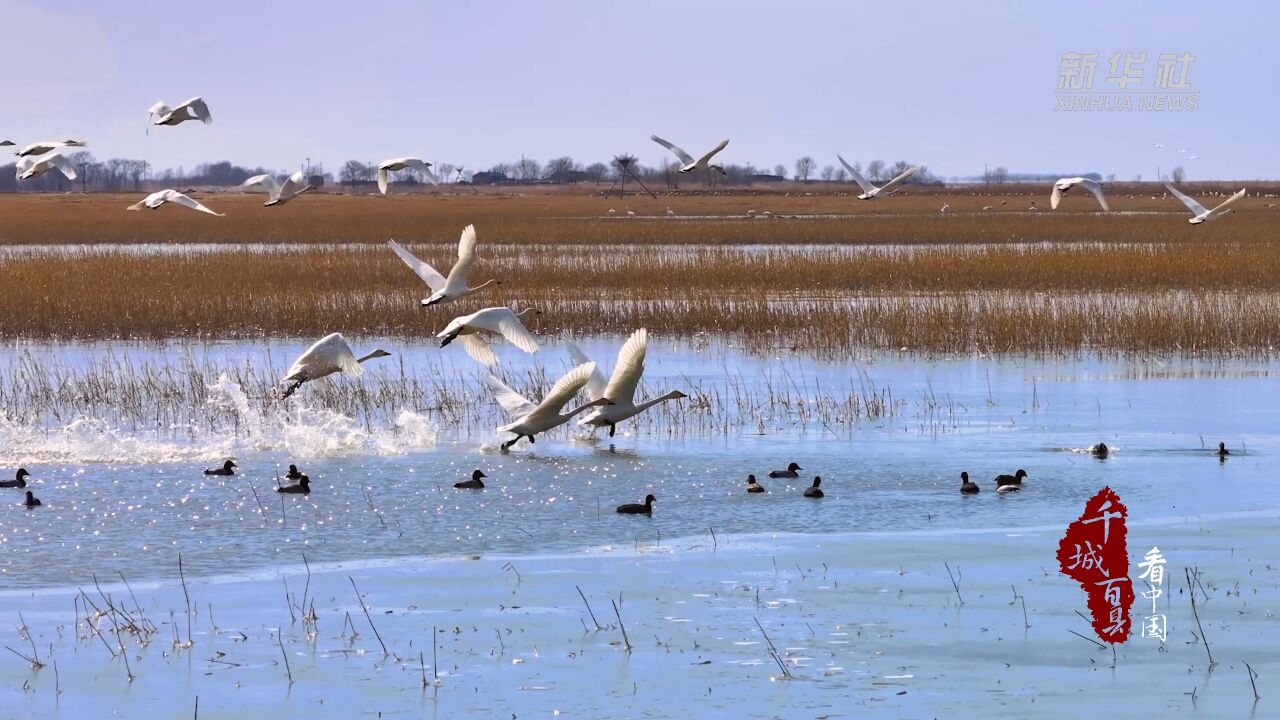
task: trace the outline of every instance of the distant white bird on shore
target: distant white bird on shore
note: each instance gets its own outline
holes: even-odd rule
[[[1109,212],[1110,208],[1102,190],[1101,183],[1088,178],[1078,177],[1058,179],[1054,184],[1051,195],[1051,209],[1057,209],[1063,195],[1072,188],[1078,186],[1085,188],[1095,196],[1104,211]]]
[[[850,175],[863,191],[857,198],[864,200],[873,200],[879,195],[893,186],[909,177],[919,170],[919,166],[912,166],[882,186],[877,187],[870,182],[858,171],[839,155],[836,156]]]
[[[421,172],[433,185],[439,185],[438,179],[431,169],[432,164],[413,157],[402,157],[382,161],[379,165],[377,181],[381,194],[387,195],[390,172],[411,169]]]
[[[666,215],[669,217],[675,217],[676,213],[668,206],[666,208]]]
[[[527,308],[517,313],[506,307],[497,306],[453,319],[436,337],[443,338],[442,348],[457,338],[468,355],[483,365],[492,366],[497,364],[497,358],[490,345],[482,333],[500,334],[517,347],[531,355],[539,350],[537,341],[520,320],[528,314],[539,314],[540,311]]]
[[[293,383],[282,393],[282,399],[287,398],[297,390],[303,383],[342,371],[357,378],[364,373],[360,364],[368,360],[389,356],[388,352],[377,349],[357,359],[346,339],[340,333],[333,333],[318,341],[306,350],[291,366],[281,382]]]
[[[20,150],[14,154],[20,157],[37,156],[45,154],[62,147],[83,147],[87,146],[87,142],[76,140],[63,140],[61,141],[43,141],[31,144]]]
[[[271,206],[283,204],[308,191],[315,191],[315,187],[308,184],[307,179],[302,171],[297,171],[288,177],[283,185],[272,176],[267,174],[250,177],[242,183],[241,187],[250,187],[257,186],[263,188],[269,193],[270,199],[263,206]]]
[[[621,348],[612,374],[607,382],[601,370],[576,346],[571,344],[568,349],[576,364],[583,366],[590,364],[595,368],[586,383],[588,397],[593,400],[608,398],[614,404],[598,408],[581,420],[577,424],[609,428],[609,437],[614,436],[617,424],[663,402],[688,397],[683,392],[673,391],[638,405],[633,401],[643,370],[647,348],[647,331],[643,328],[634,332]]]
[[[54,169],[58,170],[69,180],[75,180],[77,176],[74,166],[67,158],[58,153],[53,153],[39,159],[29,156],[22,157],[16,165],[16,175],[19,180],[25,180],[40,176]]]
[[[629,208],[628,209],[627,207],[626,212],[627,217],[631,217],[632,218],[636,216],[635,212]]]
[[[485,379],[495,399],[514,422],[499,427],[497,431],[514,433],[516,438],[502,444],[504,450],[509,448],[523,437],[528,438],[531,443],[535,442],[535,435],[552,429],[566,423],[576,415],[591,408],[610,405],[611,401],[606,398],[598,398],[566,413],[561,410],[588,381],[595,368],[594,362],[573,368],[555,383],[540,403],[536,405],[491,375]]]
[[[477,236],[473,225],[468,225],[461,233],[458,249],[458,258],[446,278],[427,263],[419,259],[393,240],[387,242],[393,251],[424,281],[433,292],[429,297],[423,299],[421,303],[424,307],[449,302],[469,295],[489,286],[500,284],[500,281],[492,279],[476,287],[467,287],[470,268],[476,257]]]
[[[1192,212],[1193,216],[1188,222],[1192,224],[1201,224],[1215,220],[1232,211],[1228,210],[1229,206],[1241,199],[1247,192],[1243,188],[1228,198],[1223,202],[1211,210],[1207,209],[1197,201],[1179,191],[1171,185],[1166,183],[1165,187],[1176,197]]]
[[[165,126],[175,126],[190,120],[198,120],[207,125],[212,123],[212,118],[208,106],[198,95],[172,108],[162,101],[156,103],[148,110],[150,125]]]
[[[151,194],[141,201],[128,207],[127,210],[136,211],[144,208],[151,209],[158,209],[166,203],[172,203],[213,215],[223,217],[224,213],[219,213],[205,206],[196,200],[184,194],[172,189],[166,189]]]
[[[949,204],[945,204],[940,208],[940,213],[945,214],[950,210],[950,208]]]
[[[725,148],[729,142],[728,138],[724,140],[712,150],[701,157],[696,159],[684,150],[665,140],[656,135],[652,135],[651,139],[669,150],[679,158],[683,164],[677,172],[686,173],[696,170],[715,170],[722,174],[727,174],[722,166],[710,162],[711,158]]]

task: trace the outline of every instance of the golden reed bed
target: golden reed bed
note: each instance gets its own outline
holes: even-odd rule
[[[8,338],[61,339],[284,336],[317,337],[330,331],[420,339],[433,334],[454,315],[489,304],[524,303],[545,310],[532,326],[540,333],[625,333],[640,325],[670,337],[712,333],[738,337],[753,348],[791,348],[837,358],[864,349],[1032,354],[1074,352],[1245,354],[1270,352],[1280,339],[1280,241],[1273,233],[1280,215],[1266,198],[1247,198],[1237,214],[1205,227],[1190,227],[1175,200],[1113,194],[1113,208],[1151,214],[1094,214],[1087,198],[1070,198],[1060,212],[1022,212],[1033,196],[1022,191],[1003,195],[910,195],[866,204],[844,195],[670,196],[620,200],[542,191],[521,196],[483,195],[364,197],[316,195],[279,208],[262,208],[259,195],[209,194],[201,199],[229,215],[218,219],[169,207],[157,212],[125,213],[128,196],[0,196],[0,331]],[[416,304],[426,288],[381,244],[393,236],[439,267],[449,266],[459,229],[476,222],[482,245],[472,279],[503,278],[502,288],[461,304],[424,310]],[[26,244],[57,245],[102,243],[237,243],[161,254],[1,247]],[[745,209],[838,217],[747,220]],[[609,207],[654,213],[649,218],[601,217]],[[304,248],[243,247],[267,243],[314,244]],[[667,205],[682,214],[713,218],[665,217]],[[942,201],[952,206],[948,215],[935,211]]]

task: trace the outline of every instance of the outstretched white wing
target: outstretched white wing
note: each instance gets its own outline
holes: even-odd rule
[[[576,366],[557,381],[537,406],[534,412],[559,412],[564,405],[576,395],[586,383],[596,368],[595,363],[590,362],[583,365]]]
[[[1222,203],[1213,209],[1212,212],[1215,216],[1223,212],[1231,205],[1241,199],[1246,194],[1246,190],[1242,188]]]
[[[1184,203],[1196,217],[1208,211],[1202,205],[1192,198],[1180,192],[1170,184],[1166,183],[1165,186],[1168,191]]]
[[[886,183],[881,188],[882,191],[887,189],[911,176],[919,170],[919,166],[912,166],[897,176]]]
[[[310,187],[303,171],[299,170],[288,177],[281,189],[281,198],[291,198],[303,192]]]
[[[624,404],[632,402],[639,381],[643,373],[647,346],[647,329],[641,328],[634,333],[620,349],[617,362],[603,396],[615,403]]]
[[[1050,200],[1051,209],[1056,210],[1062,198],[1062,180],[1054,183]]]
[[[530,414],[536,407],[533,403],[490,374],[486,379],[486,383],[497,402],[514,421]]]
[[[713,149],[702,157],[698,159],[697,164],[701,165],[710,161],[712,157],[725,148],[729,142],[729,139],[724,140]]]
[[[859,186],[862,190],[864,194],[872,192],[876,189],[867,179],[839,155],[837,155],[838,159],[852,178]]]
[[[451,269],[444,286],[453,290],[466,290],[467,282],[470,268],[476,257],[477,236],[473,225],[469,225],[461,232],[458,249],[458,259]]]
[[[190,99],[177,106],[174,111],[181,110],[185,108],[189,108],[194,116],[205,124],[211,124],[212,120],[211,114],[207,105],[201,97],[197,96]]]
[[[184,194],[171,189],[162,191],[163,202],[170,202],[178,204],[188,208],[196,210],[216,216],[224,216],[224,214],[216,212],[205,206],[196,200]]]
[[[607,381],[598,365],[586,384],[587,392],[591,400],[596,400],[605,396],[605,390],[607,386]],[[592,362],[581,350],[576,344],[568,343],[567,348],[570,355],[576,365],[584,365]]]
[[[41,161],[51,167],[56,168],[69,180],[73,180],[77,179],[77,174],[73,165],[70,160],[58,153],[54,153]]]
[[[389,177],[389,168],[379,166],[377,174],[377,183],[381,194],[385,195],[387,192]]]
[[[404,263],[410,267],[430,288],[434,292],[441,290],[446,286],[446,278],[427,263],[419,259],[392,239],[387,243]]]
[[[507,307],[495,307],[486,309],[476,313],[468,324],[469,326],[501,334],[510,342],[526,352],[532,354],[537,352],[539,348],[537,341],[524,325],[516,314]]]
[[[294,362],[285,376],[285,380],[298,379],[300,375],[309,379],[335,371],[345,372],[356,377],[363,375],[363,370],[346,340],[340,333],[332,333],[313,344]]]
[[[686,165],[695,163],[695,159],[682,149],[656,135],[652,135],[651,139],[655,142],[663,146],[672,152]]]
[[[265,189],[269,194],[272,200],[278,199],[281,192],[281,185],[274,177],[268,174],[263,174],[248,178],[242,183],[241,187],[252,187],[256,186]]]
[[[1097,199],[1103,210],[1109,212],[1109,206],[1105,197],[1100,183],[1091,179],[1083,178],[1077,182],[1082,186],[1090,191]]]
[[[459,335],[457,341],[467,354],[480,364],[490,367],[498,365],[498,359],[489,342],[480,334]]]

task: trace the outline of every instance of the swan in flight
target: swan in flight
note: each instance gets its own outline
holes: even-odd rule
[[[31,144],[14,154],[20,157],[35,156],[43,155],[59,148],[66,147],[87,147],[87,142],[76,140],[64,140],[60,141],[43,141]]]
[[[1052,209],[1056,209],[1061,201],[1062,195],[1074,187],[1079,186],[1085,188],[1094,195],[1105,212],[1109,212],[1110,208],[1103,193],[1101,183],[1087,178],[1079,177],[1058,179],[1054,184],[1050,200]]]
[[[54,169],[58,170],[69,180],[75,180],[78,176],[70,160],[58,153],[53,153],[38,160],[30,156],[23,156],[16,165],[16,175],[19,180],[25,180],[40,176]]]
[[[458,339],[464,350],[476,361],[487,366],[497,365],[498,359],[482,332],[500,334],[513,344],[529,354],[536,353],[539,349],[538,343],[521,321],[522,317],[530,313],[537,314],[541,312],[528,308],[517,313],[506,307],[497,306],[484,309],[452,320],[437,336],[443,339],[441,347],[449,345],[454,339]]]
[[[267,190],[270,196],[270,200],[263,205],[268,206],[283,204],[306,192],[315,190],[316,188],[307,183],[307,178],[301,170],[290,175],[282,185],[273,176],[266,174],[250,177],[242,183],[241,187],[259,186]]]
[[[609,428],[609,437],[614,436],[617,424],[663,402],[688,397],[683,392],[674,391],[637,405],[634,400],[637,387],[643,373],[647,346],[647,330],[642,328],[634,332],[621,348],[612,375],[607,382],[599,368],[595,367],[586,384],[588,397],[592,399],[608,398],[613,404],[598,408],[578,422],[578,424]],[[593,364],[578,347],[571,344],[568,349],[576,364],[583,366]]]
[[[919,166],[912,166],[880,187],[876,187],[863,176],[839,155],[837,155],[840,162],[863,191],[857,198],[864,200],[872,200],[886,190],[909,177],[919,170]]]
[[[710,163],[711,158],[725,148],[729,142],[728,138],[724,140],[712,150],[701,157],[696,159],[684,150],[656,135],[652,135],[650,139],[669,150],[679,158],[683,164],[677,172],[686,173],[696,170],[715,170],[722,174],[727,174],[722,166]]]
[[[283,393],[281,399],[287,398],[295,392],[303,383],[343,371],[357,378],[364,373],[360,364],[369,360],[387,356],[391,354],[378,348],[364,356],[356,358],[350,345],[340,333],[333,333],[318,341],[306,350],[291,366],[282,381],[291,383]]]
[[[552,429],[566,423],[576,415],[591,408],[610,405],[611,401],[606,398],[598,398],[566,413],[561,410],[589,380],[596,368],[593,362],[573,368],[556,382],[541,402],[536,405],[516,392],[492,375],[487,376],[486,381],[496,401],[514,421],[498,428],[498,431],[514,433],[517,437],[501,445],[504,450],[508,449],[523,437],[527,437],[531,443],[535,442],[535,435]]]
[[[1246,195],[1246,190],[1242,188],[1223,202],[1211,210],[1207,209],[1194,199],[1182,193],[1171,185],[1166,183],[1165,187],[1176,197],[1184,203],[1194,216],[1188,220],[1190,224],[1201,224],[1215,220],[1229,212],[1228,207]]]
[[[459,299],[489,286],[501,284],[498,280],[491,279],[475,287],[467,287],[469,271],[475,259],[477,238],[474,225],[468,225],[461,233],[458,249],[458,259],[451,269],[447,278],[443,276],[427,263],[422,261],[393,240],[387,242],[393,251],[425,282],[432,291],[431,295],[421,301],[422,306],[426,307]]]
[[[128,207],[127,210],[136,211],[144,208],[153,209],[158,209],[166,203],[174,203],[189,208],[220,217],[224,216],[223,212],[219,213],[205,206],[196,200],[184,194],[172,189],[165,189],[149,195],[141,201]]]
[[[386,160],[379,164],[377,182],[381,194],[386,195],[388,191],[389,172],[409,169],[413,169],[421,173],[434,185],[439,185],[438,179],[432,171],[432,164],[411,156]]]
[[[199,120],[207,125],[212,123],[212,118],[208,107],[203,98],[196,96],[172,108],[162,101],[156,103],[148,110],[150,125],[165,126],[174,126],[190,120]]]

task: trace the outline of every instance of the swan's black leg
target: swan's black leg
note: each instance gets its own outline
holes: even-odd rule
[[[293,383],[287,388],[286,388],[281,397],[282,400],[286,399],[292,395],[305,381],[299,380]]]
[[[501,447],[503,450],[507,450],[519,440],[521,436],[517,435],[515,438],[509,441],[502,444]]]
[[[529,439],[530,444],[534,444],[535,443],[535,439],[533,435],[527,435],[528,441]]]
[[[610,423],[609,426],[610,430],[609,431],[609,437],[614,437],[616,429],[616,423]]]

